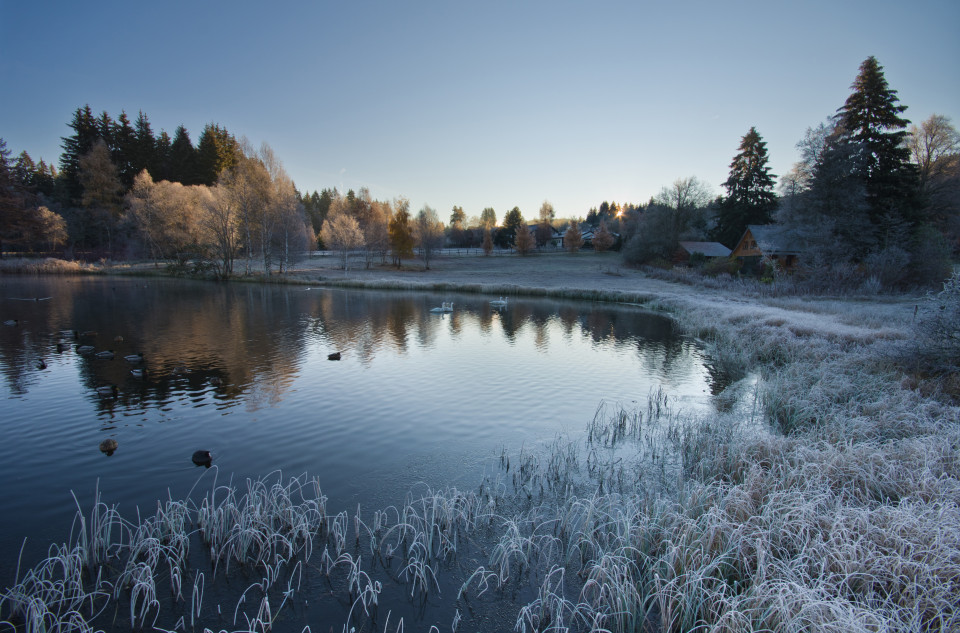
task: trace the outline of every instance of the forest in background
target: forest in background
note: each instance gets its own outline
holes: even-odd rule
[[[518,206],[506,211],[500,221],[491,207],[469,217],[462,207],[454,206],[446,223],[427,204],[414,214],[407,199],[375,200],[367,189],[299,192],[268,145],[256,148],[217,124],[206,125],[195,146],[183,125],[170,137],[164,130],[156,135],[142,110],[132,124],[124,111],[115,120],[106,111],[97,116],[89,105],[77,109],[68,125],[73,133],[63,138],[59,169],[41,160],[36,164],[25,150],[14,159],[0,138],[0,252],[48,254],[80,259],[153,259],[165,261],[182,270],[225,278],[238,273],[234,262],[243,261],[244,270],[283,271],[300,254],[318,247],[338,250],[346,268],[349,253],[362,252],[365,266],[399,264],[418,250],[428,268],[431,253],[440,247],[511,248],[524,255],[555,244],[560,235],[570,251],[584,244],[580,232],[590,231],[589,245],[597,250],[618,249],[627,264],[671,266],[679,241],[718,241],[732,249],[748,225],[772,225],[800,256],[798,274],[825,279],[850,279],[890,288],[939,283],[948,275],[960,241],[960,136],[948,118],[934,113],[918,125],[903,117],[906,108],[887,83],[877,59],[870,57],[861,64],[847,100],[829,120],[809,128],[797,145],[802,159],[780,178],[770,172],[766,142],[753,126],[742,138],[720,196],[694,176],[680,178],[645,203],[606,202],[573,217],[560,218],[548,200],[527,221]],[[706,274],[741,274],[739,261],[721,261],[705,265]]]

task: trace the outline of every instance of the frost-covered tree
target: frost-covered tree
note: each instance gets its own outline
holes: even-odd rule
[[[919,192],[923,208],[925,221],[931,222],[941,230],[952,235],[960,235],[960,150],[960,134],[952,124],[949,118],[942,115],[933,114],[919,126],[914,125],[910,128],[908,142],[913,162],[917,165],[919,178]]]
[[[437,215],[436,211],[425,204],[416,217],[412,227],[414,241],[423,258],[425,269],[429,269],[429,263],[434,251],[442,247],[444,239],[444,228]]]
[[[322,231],[324,244],[328,247],[339,252],[342,267],[346,272],[348,268],[349,256],[350,251],[360,248],[363,244],[363,234],[356,219],[347,213],[339,211],[328,216],[323,225]]]

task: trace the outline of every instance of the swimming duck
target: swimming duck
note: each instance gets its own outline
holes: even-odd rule
[[[148,372],[146,368],[136,368],[130,371],[131,375],[135,378],[141,379],[145,378]]]
[[[209,450],[198,450],[193,453],[191,460],[196,466],[204,466],[208,468],[211,466],[212,460],[212,456]]]
[[[187,373],[187,369],[185,365],[176,365],[172,370],[172,374],[175,375],[182,375]]]
[[[224,383],[223,382],[221,378],[216,376],[214,376],[209,379],[209,383],[214,386],[220,386]]]
[[[95,350],[94,346],[90,345],[79,345],[76,347],[76,351],[81,354],[88,354],[94,352]]]
[[[341,352],[337,352],[328,355],[328,360],[333,361],[337,361],[341,360]]]
[[[10,320],[6,320],[2,323],[6,326],[17,326],[19,322],[17,319],[8,319]]]
[[[135,363],[142,362],[144,359],[142,351],[141,353],[127,355],[123,358],[128,362]]]
[[[110,385],[108,386],[104,386],[98,387],[96,391],[101,398],[110,399],[114,399],[118,397],[119,393],[118,387],[115,385]]]
[[[99,450],[104,453],[108,456],[111,456],[118,447],[118,442],[112,438],[108,438],[101,441],[99,445]]]
[[[114,342],[123,342],[124,339],[123,336],[117,335],[119,336],[114,337]]]
[[[95,353],[95,357],[102,359],[113,359],[115,354],[113,350],[106,350]]]
[[[35,365],[38,370],[43,370],[47,368],[47,365],[43,359],[38,359]]]

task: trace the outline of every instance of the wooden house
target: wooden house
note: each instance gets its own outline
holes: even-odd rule
[[[743,261],[745,269],[758,268],[762,260],[767,260],[784,269],[789,270],[795,267],[800,250],[789,238],[780,227],[773,225],[748,225],[743,235],[732,252],[732,256]]]

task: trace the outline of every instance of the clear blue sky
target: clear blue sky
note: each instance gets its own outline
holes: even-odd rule
[[[582,215],[604,200],[642,202],[679,177],[695,175],[720,191],[741,137],[754,125],[767,142],[774,173],[783,175],[797,158],[795,142],[844,103],[862,60],[874,54],[916,124],[934,113],[948,115],[960,127],[960,4],[957,0],[898,2],[867,0],[720,2],[455,2],[285,2],[281,1],[59,2],[0,0],[0,134],[15,155],[25,149],[34,159],[57,163],[74,109],[85,104],[115,116],[124,109],[132,119],[143,109],[156,132],[186,125],[195,144],[204,125],[213,121],[256,144],[269,143],[301,190],[369,187],[374,198],[408,197],[414,209],[429,203],[445,220],[456,203],[471,217],[490,205],[500,217],[516,204],[529,219],[548,198],[561,216]]]

